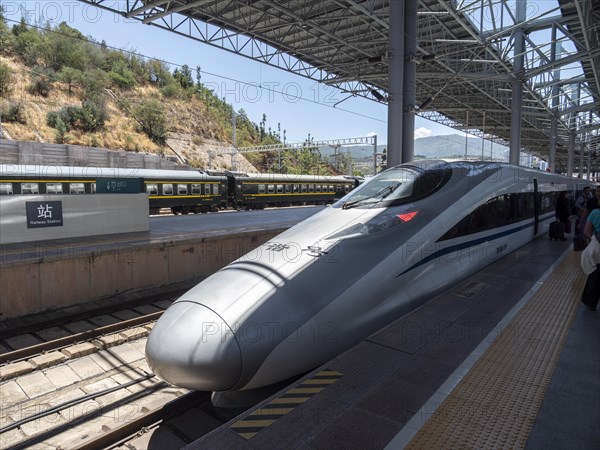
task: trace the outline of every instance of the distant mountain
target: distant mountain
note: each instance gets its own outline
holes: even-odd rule
[[[508,147],[489,142],[476,137],[470,137],[466,138],[464,136],[452,134],[450,135],[444,135],[434,136],[416,139],[414,151],[415,156],[420,156],[428,158],[436,158],[465,157],[465,152],[467,157],[481,157],[482,153],[487,160],[492,155],[493,159],[503,160]]]
[[[452,157],[461,158],[465,156],[465,147],[467,148],[467,157],[481,157],[482,151],[482,140],[475,137],[470,137],[467,139],[463,136],[455,134],[450,134],[415,139],[414,152],[415,157],[432,158],[450,158]],[[337,151],[338,154],[350,154],[354,160],[368,159],[372,159],[373,155],[373,146],[360,145],[358,146],[342,146]],[[490,151],[495,159],[504,160],[505,152],[509,149],[504,146],[486,141],[483,144],[483,152],[486,159],[489,159]],[[332,155],[335,151],[330,147],[324,147],[320,149],[322,155]],[[384,143],[378,146],[378,153],[382,153],[387,147]]]

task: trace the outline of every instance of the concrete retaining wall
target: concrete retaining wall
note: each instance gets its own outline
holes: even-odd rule
[[[77,304],[112,296],[127,291],[162,286],[178,282],[204,278],[234,260],[242,256],[283,231],[273,230],[234,234],[175,242],[159,243],[140,246],[123,244],[117,249],[91,251],[84,254],[69,254],[68,249],[62,257],[45,258],[40,252],[40,258],[32,261],[30,254],[25,261],[15,260],[0,267],[0,320]]]
[[[4,196],[0,197],[0,244],[16,243],[99,235],[149,231],[148,200],[147,194],[96,194],[92,195],[26,195]],[[29,228],[26,213],[26,203],[34,203],[42,207],[41,214],[47,202],[60,202],[62,209],[62,221],[63,225],[34,228]],[[55,212],[55,207],[50,213]]]
[[[63,166],[102,167],[138,168],[153,169],[169,169],[174,170],[191,168],[186,165],[181,165],[152,154],[147,154],[124,151],[115,151],[97,148],[71,145],[21,141],[16,141],[0,139],[0,163],[12,164],[53,165]]]

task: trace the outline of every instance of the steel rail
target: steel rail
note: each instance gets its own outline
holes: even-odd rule
[[[0,364],[22,360],[47,351],[60,349],[76,343],[88,340],[93,338],[112,333],[157,320],[163,313],[163,311],[153,313],[97,328],[39,344],[10,352],[0,355]]]

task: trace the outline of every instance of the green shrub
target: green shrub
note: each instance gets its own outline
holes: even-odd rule
[[[0,63],[0,96],[4,97],[9,93],[12,88],[12,70],[6,64]]]
[[[124,61],[119,60],[114,63],[111,70],[108,74],[113,83],[120,87],[125,88],[130,88],[135,87],[137,83],[134,72],[128,68]]]
[[[48,97],[53,85],[53,81],[50,75],[42,72],[32,76],[32,82],[28,89],[31,94],[40,96],[44,97]]]
[[[11,102],[3,109],[2,114],[2,121],[9,123],[18,123],[25,124],[26,120],[24,114],[24,110],[23,106],[21,102]]]
[[[141,131],[142,131],[149,136],[151,140],[160,145],[165,145],[167,135],[166,124],[166,115],[162,103],[156,100],[145,100],[135,108],[135,115],[140,124]]]
[[[68,142],[67,127],[60,117],[57,117],[55,124],[56,131],[55,132],[55,139],[56,143],[63,144],[67,142]]]
[[[63,107],[59,112],[53,111],[48,113],[46,117],[46,122],[49,126],[58,130],[64,126],[65,130],[78,129],[87,132],[94,132],[103,129],[107,118],[107,114],[104,105],[90,101],[84,101],[81,107],[71,106]]]

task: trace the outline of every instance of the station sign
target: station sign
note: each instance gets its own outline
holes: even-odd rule
[[[41,201],[39,202],[26,202],[26,206],[27,228],[35,228],[48,227],[63,226],[63,220],[62,201]]]
[[[98,178],[96,181],[96,192],[101,194],[112,193],[144,193],[143,184],[143,179],[139,178]]]

